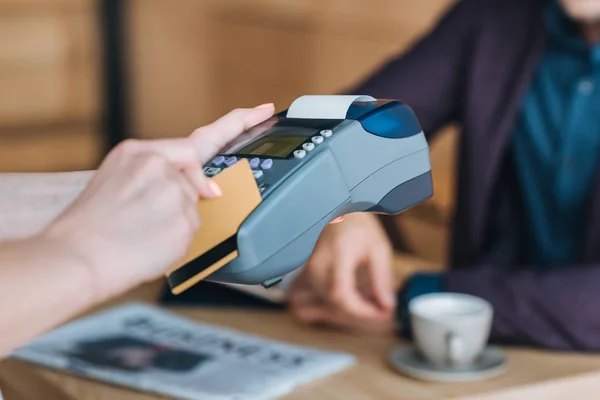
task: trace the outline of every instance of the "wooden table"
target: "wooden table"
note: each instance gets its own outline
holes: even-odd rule
[[[390,350],[402,342],[395,337],[356,336],[329,330],[319,330],[300,325],[287,313],[272,311],[259,311],[187,308],[174,308],[173,311],[191,318],[240,330],[246,332],[302,345],[307,345],[326,350],[348,352],[357,356],[359,362],[350,369],[300,388],[283,399],[352,400],[379,399],[385,400],[412,399],[460,399],[473,395],[492,393],[502,389],[517,387],[600,370],[600,356],[561,354],[525,349],[505,349],[508,359],[508,369],[506,373],[496,378],[482,382],[445,384],[420,382],[403,376],[394,371],[387,365],[386,358]],[[8,393],[14,389],[25,394],[24,399],[63,400],[83,399],[88,400],[154,400],[162,398],[27,365],[11,360],[3,363],[0,368],[1,383],[12,387],[3,386],[6,400],[12,400]],[[161,287],[153,284],[141,288],[99,308],[105,308],[131,300],[153,301]],[[408,265],[426,267],[424,263],[410,259]]]

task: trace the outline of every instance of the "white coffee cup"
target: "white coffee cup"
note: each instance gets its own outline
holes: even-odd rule
[[[473,363],[485,348],[489,337],[493,315],[493,310],[491,305],[483,299],[470,295],[454,293],[436,293],[418,296],[409,303],[409,310],[413,335],[416,347],[424,358],[432,364],[439,367],[457,367]]]

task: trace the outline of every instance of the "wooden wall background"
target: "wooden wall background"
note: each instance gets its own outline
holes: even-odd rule
[[[449,4],[449,0],[181,0],[174,2],[161,0],[128,0],[130,74],[133,86],[134,128],[137,135],[153,137],[180,135],[236,106],[250,106],[273,100],[279,107],[285,107],[298,95],[309,93],[332,93],[349,86],[368,73],[385,59],[400,51],[425,30]]]
[[[0,0],[0,171],[13,171],[65,170],[85,168],[95,164],[98,159],[100,102],[99,57],[97,31],[95,21],[95,9],[93,1],[73,0]]]
[[[196,127],[212,120],[233,108],[275,102],[280,110],[301,94],[333,93],[348,87],[422,35],[453,0],[125,0],[127,74],[130,93],[129,105],[132,134],[144,138],[186,135]],[[0,171],[54,171],[95,168],[103,156],[101,122],[103,114],[101,98],[102,57],[99,40],[97,0],[0,0]],[[436,194],[426,209],[443,217],[451,213],[454,131],[450,130],[431,146]],[[437,227],[437,242],[417,240],[411,244],[432,258],[442,258],[446,238]],[[417,219],[404,218],[400,222],[402,227],[431,237],[430,226]]]

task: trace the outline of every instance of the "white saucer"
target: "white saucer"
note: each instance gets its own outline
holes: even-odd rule
[[[389,359],[391,366],[400,372],[414,378],[427,381],[448,382],[460,382],[477,381],[491,378],[499,375],[505,371],[506,367],[506,360],[504,356],[498,349],[492,348],[486,348],[479,359],[472,364],[466,366],[456,367],[437,367],[430,364],[410,345],[405,345],[394,348],[390,354]]]

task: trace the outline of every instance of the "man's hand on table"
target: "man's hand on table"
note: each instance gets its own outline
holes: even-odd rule
[[[343,222],[331,225],[324,229],[312,256],[292,286],[289,297],[290,310],[298,319],[308,324],[327,325],[357,332],[387,333],[395,329],[396,292],[397,284],[392,267],[392,249],[389,239],[375,216],[364,213],[347,215]]]

